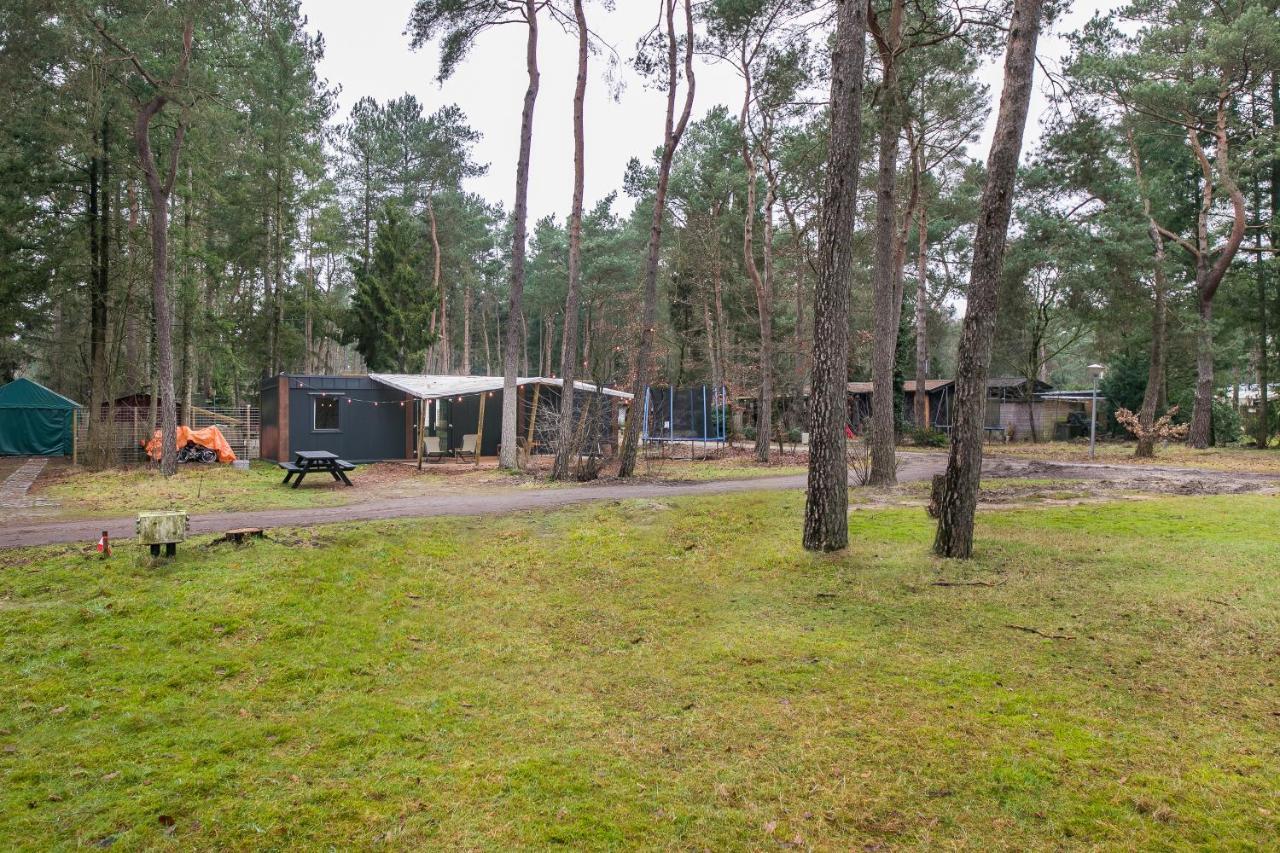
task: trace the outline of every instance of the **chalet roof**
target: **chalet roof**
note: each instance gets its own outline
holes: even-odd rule
[[[390,374],[370,373],[370,379],[420,399],[436,399],[454,396],[463,396],[502,390],[504,383],[503,377],[411,374]],[[599,388],[593,384],[575,380],[574,386],[577,391],[589,393],[597,392],[610,396],[628,400],[632,399],[632,394],[608,387]],[[546,385],[563,388],[563,379],[546,377],[517,377],[517,386],[532,385]]]
[[[925,379],[925,386],[926,394],[954,384],[954,379]],[[870,394],[873,389],[873,382],[849,382],[847,392],[855,394]],[[903,385],[903,392],[914,393],[916,389],[916,380],[904,380]]]
[[[987,380],[987,390],[1018,389],[1026,385],[1027,380],[1020,377],[994,377]],[[852,394],[872,394],[873,382],[849,382],[847,391]],[[954,384],[954,379],[929,379],[925,382],[926,394],[934,391]],[[1037,380],[1033,383],[1036,394],[1053,389],[1050,384]],[[906,380],[903,384],[903,392],[914,393],[916,389],[915,380]]]
[[[988,379],[987,384],[988,388],[1016,388],[1021,387],[1027,384],[1027,380],[1022,377],[995,377]],[[1035,379],[1034,386],[1037,391],[1046,390],[1050,390],[1053,386],[1045,382]]]

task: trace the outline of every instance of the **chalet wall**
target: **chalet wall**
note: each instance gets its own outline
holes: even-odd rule
[[[1080,411],[1088,409],[1077,402],[1048,399],[1034,402],[1030,408],[1034,410],[1035,426],[1039,441],[1052,440],[1054,424],[1065,420],[1072,411]],[[1000,407],[1000,425],[1006,427],[1006,434],[1012,431],[1012,439],[1018,441],[1027,441],[1031,439],[1031,420],[1032,414],[1026,402],[1001,402]]]

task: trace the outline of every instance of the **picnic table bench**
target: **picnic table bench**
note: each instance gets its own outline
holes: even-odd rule
[[[333,478],[349,487],[353,485],[346,473],[354,470],[356,466],[327,451],[296,451],[294,462],[281,462],[277,465],[286,472],[283,484],[289,484],[291,479],[296,477],[292,484],[293,488],[298,489],[307,473],[329,473]]]

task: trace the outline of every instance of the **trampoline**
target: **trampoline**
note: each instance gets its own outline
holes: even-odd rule
[[[718,450],[727,441],[728,401],[727,388],[703,385],[681,388],[649,386],[645,389],[642,428],[642,441],[646,447],[657,447],[661,452],[670,445],[688,444],[692,455],[697,445],[715,444]]]

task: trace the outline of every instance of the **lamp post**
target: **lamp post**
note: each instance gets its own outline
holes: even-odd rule
[[[1090,431],[1090,460],[1096,459],[1096,435],[1098,394],[1100,381],[1105,372],[1105,365],[1094,363],[1088,366],[1087,370],[1092,382],[1091,414]]]

